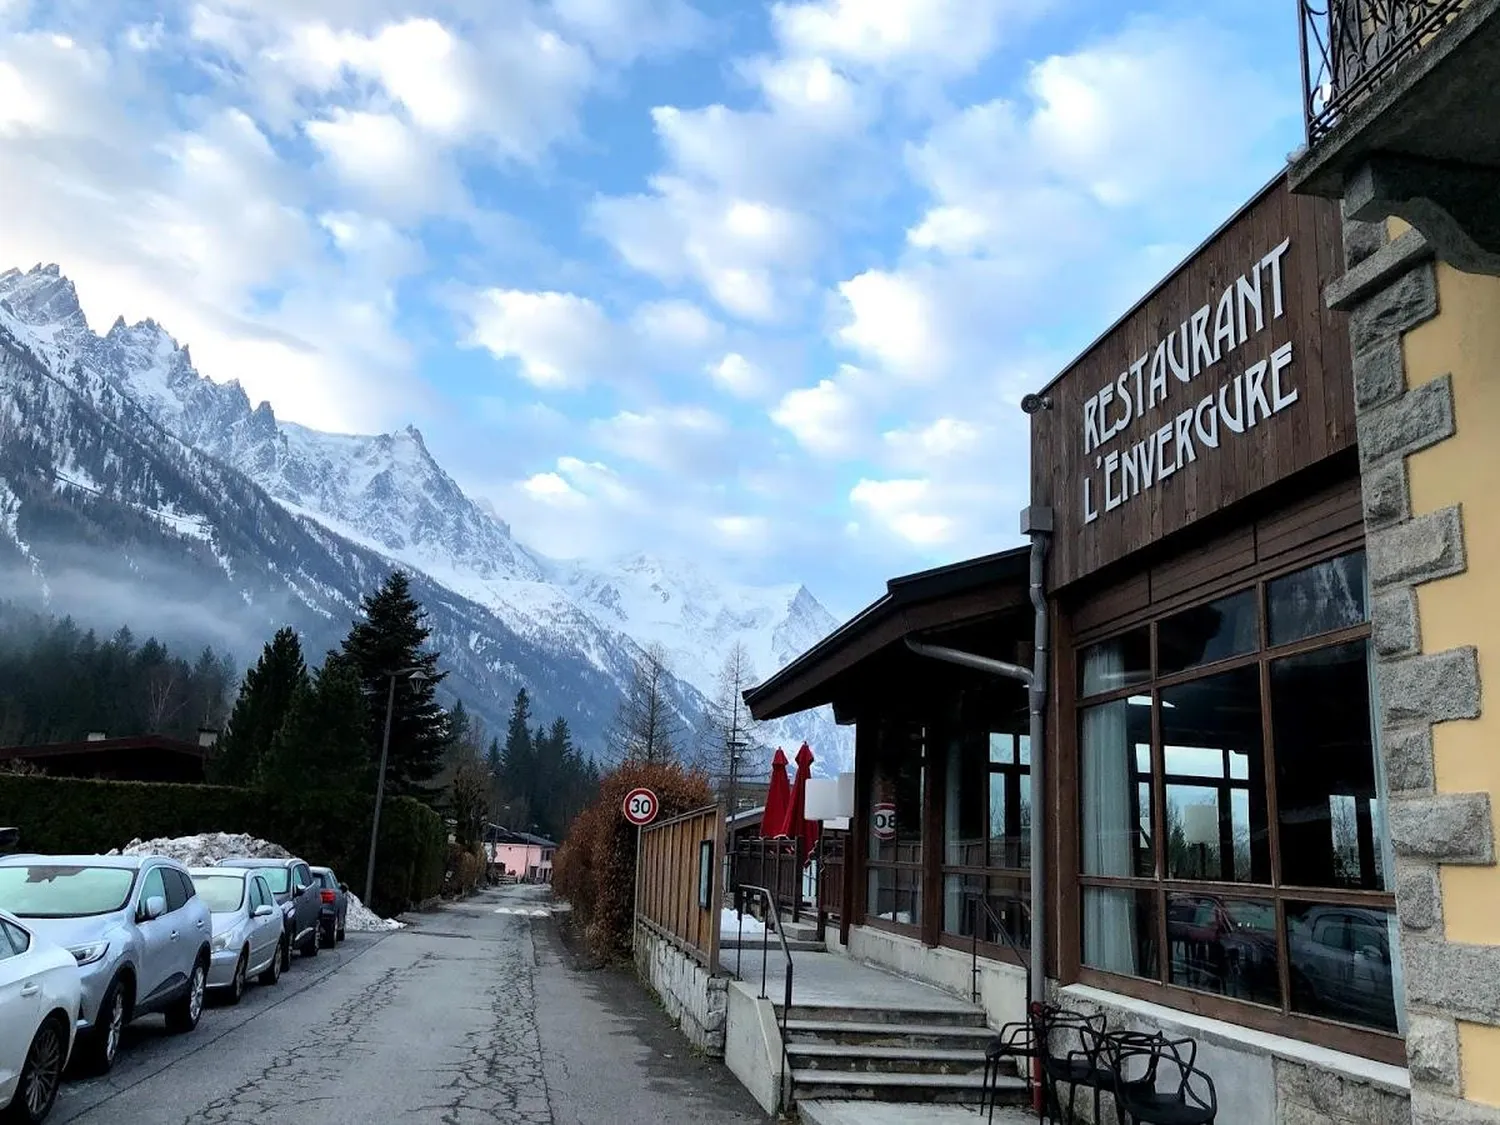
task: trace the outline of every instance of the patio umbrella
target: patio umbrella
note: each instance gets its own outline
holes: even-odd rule
[[[811,776],[811,767],[815,756],[805,741],[796,755],[797,771],[792,788],[790,812],[786,835],[800,837],[804,861],[810,859],[820,836],[820,822],[805,820],[806,794],[806,785]]]
[[[788,760],[782,749],[778,747],[773,759],[771,777],[765,806],[762,815],[761,834],[764,838],[787,835],[792,806],[792,796],[791,785],[787,775]]]

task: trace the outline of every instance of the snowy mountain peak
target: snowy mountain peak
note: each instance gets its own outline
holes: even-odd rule
[[[0,299],[19,322],[32,327],[50,329],[48,336],[62,330],[87,330],[88,326],[73,283],[63,275],[56,264],[38,265],[23,274],[13,268],[0,275]]]
[[[331,434],[281,420],[268,401],[254,406],[239,383],[217,384],[196,370],[188,350],[151,318],[129,325],[119,317],[102,338],[89,331],[72,284],[56,266],[39,266],[25,274],[12,270],[0,275],[0,326],[16,329],[57,371],[78,365],[147,410],[169,435],[246,476],[294,515],[310,519],[342,538],[416,571],[469,602],[482,607],[517,635],[549,652],[584,661],[616,683],[627,675],[642,646],[658,642],[667,650],[672,673],[705,696],[713,696],[724,659],[736,643],[745,643],[758,676],[769,675],[834,628],[834,620],[804,585],[750,586],[709,577],[692,559],[666,559],[638,552],[604,563],[548,560],[518,543],[491,503],[468,496],[432,455],[416,425],[374,435]],[[775,732],[784,741],[810,740],[835,761],[847,754],[846,737],[826,715],[786,721],[798,729]],[[475,633],[467,642],[477,655],[484,639]]]

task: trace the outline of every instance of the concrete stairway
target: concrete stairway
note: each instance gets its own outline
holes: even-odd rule
[[[794,1004],[786,1022],[786,1040],[794,1101],[853,1100],[888,1102],[979,1102],[982,1096],[986,1046],[994,1036],[980,1009],[949,1009],[805,1006]],[[1025,1081],[1010,1067],[999,1077],[1000,1102],[1018,1104],[1025,1100]]]
[[[794,923],[788,919],[780,923],[790,952],[823,952],[826,948],[825,942],[817,940],[817,928],[815,924],[806,921]],[[721,934],[721,951],[744,950],[747,959],[751,949],[758,951],[762,948],[763,935],[758,928],[753,932],[747,930],[741,940],[737,926],[725,926]],[[780,943],[773,930],[769,936],[772,956],[780,958]],[[750,915],[746,914],[746,923],[751,921]]]

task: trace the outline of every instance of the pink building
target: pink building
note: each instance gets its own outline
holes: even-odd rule
[[[507,874],[523,882],[536,883],[551,883],[553,858],[557,846],[554,841],[529,833],[509,830],[497,825],[488,825],[485,836],[485,849],[489,862],[498,874]]]

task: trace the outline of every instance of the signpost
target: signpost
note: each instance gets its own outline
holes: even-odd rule
[[[897,834],[896,809],[894,803],[882,802],[874,805],[872,812],[872,826],[875,837],[883,842],[895,839]]]
[[[655,820],[660,810],[660,801],[650,788],[638,787],[627,793],[622,805],[623,814],[628,823],[636,827],[635,890],[633,902],[632,941],[633,947],[639,912],[639,900],[642,875],[640,864],[642,829]]]

